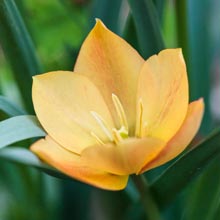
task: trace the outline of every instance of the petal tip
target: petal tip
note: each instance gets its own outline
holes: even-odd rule
[[[193,101],[197,103],[197,108],[198,108],[202,111],[202,115],[203,115],[205,106],[204,99],[205,98],[201,97],[195,101]]]
[[[95,18],[96,23],[94,27],[94,29],[105,28],[106,30],[106,27],[104,23],[103,23],[101,19],[97,18]]]

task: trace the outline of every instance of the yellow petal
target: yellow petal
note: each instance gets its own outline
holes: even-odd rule
[[[140,56],[127,42],[106,28],[100,20],[97,20],[97,23],[84,42],[81,48],[74,70],[75,71],[88,77],[100,90],[109,108],[112,111],[114,120],[119,128],[118,120],[119,121],[114,110],[112,99],[112,93],[116,94],[121,101],[128,119],[128,123],[134,130],[135,122],[135,111],[137,80],[140,69],[144,61]]]
[[[119,190],[125,188],[126,184],[127,184],[128,176],[120,176],[97,170],[89,167],[82,162],[80,156],[77,155],[66,150],[60,146],[47,135],[46,139],[41,139],[33,144],[30,149],[39,156],[42,160],[61,171],[67,175],[81,181],[100,188],[111,190]]]
[[[204,110],[204,106],[203,99],[199,99],[199,100],[193,102],[189,104],[187,115],[181,127],[174,137],[170,140],[166,146],[156,158],[149,163],[147,163],[144,167],[141,172],[142,173],[148,170],[163,164],[179,155],[188,145],[196,134],[200,126]]]
[[[38,118],[44,128],[50,136],[62,146],[73,152],[80,153],[86,147],[97,143],[96,139],[91,134],[91,132],[95,133],[102,141],[109,140],[97,121],[93,116],[91,112],[94,111],[100,115],[103,118],[110,128],[114,127],[110,113],[100,93],[94,85],[86,77],[72,72],[62,71],[58,71],[56,72],[52,72],[40,75],[34,77],[33,88],[33,101],[35,110]]]
[[[158,139],[150,138],[136,139],[138,138],[130,138],[122,142],[117,145],[109,144],[100,146],[98,145],[86,148],[82,153],[82,160],[89,165],[95,169],[100,169],[112,173],[119,175],[127,175],[135,173],[138,173],[143,165],[147,163],[157,156],[166,143]]]
[[[137,115],[137,123],[139,123],[140,111],[139,102],[141,101],[143,105],[142,123],[145,127],[146,132],[145,135],[158,138],[167,141],[178,131],[185,117],[188,106],[188,86],[186,68],[182,53],[180,49],[167,49],[151,57],[146,61],[141,71],[138,86],[138,92],[137,96],[138,100],[137,107],[139,109]],[[136,129],[138,129],[139,124],[138,124]]]

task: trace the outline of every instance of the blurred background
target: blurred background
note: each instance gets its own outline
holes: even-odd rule
[[[153,9],[133,8],[132,0],[46,0],[17,0],[13,1],[9,0],[12,4],[14,15],[18,16],[25,28],[24,33],[24,41],[28,43],[33,51],[34,63],[29,71],[33,75],[54,70],[72,70],[81,45],[83,41],[95,23],[95,18],[100,18],[108,28],[124,38],[138,50],[145,59],[164,48],[171,48],[182,47],[187,64],[190,89],[190,99],[194,100],[204,96],[206,104],[205,117],[197,141],[211,132],[220,123],[220,30],[219,26],[220,14],[220,2],[216,0],[177,0],[151,0]],[[142,219],[141,205],[137,202],[138,196],[131,183],[126,190],[119,192],[110,192],[99,190],[73,180],[55,178],[37,170],[20,164],[12,163],[0,157],[0,220],[68,220],[72,219],[81,220]],[[164,219],[181,219],[188,220],[217,219],[220,214],[220,186],[219,157],[211,162],[202,174],[186,187],[183,191],[162,213]],[[0,95],[4,96],[21,108],[33,115],[30,95],[31,79],[24,78],[26,69],[19,57],[19,49],[9,47],[16,39],[10,36],[10,31],[5,33],[4,19],[0,13]],[[139,14],[146,18],[150,15],[151,21],[154,25],[150,27],[147,22],[142,35],[138,23]],[[149,37],[154,32],[155,23],[159,29],[161,34],[156,47]],[[145,174],[151,181],[168,166],[166,165]],[[0,112],[0,120],[9,117]],[[28,147],[29,143],[23,142],[18,145]],[[4,1],[0,0],[0,6],[4,8]],[[20,88],[27,85],[25,92]],[[21,27],[14,25],[15,30]]]

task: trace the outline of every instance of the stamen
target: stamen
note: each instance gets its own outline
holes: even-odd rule
[[[93,132],[90,132],[90,133],[96,140],[98,144],[104,145],[104,144],[100,138]]]
[[[90,112],[97,122],[103,131],[109,139],[111,141],[113,141],[113,138],[109,128],[107,125],[107,124],[101,116],[97,113],[93,111]]]
[[[114,141],[116,144],[117,145],[123,140],[118,130],[114,128],[113,127],[112,132]]]
[[[137,117],[136,134],[137,137],[142,137],[143,135],[143,104],[142,99],[139,99],[138,108],[139,106],[138,113],[139,114]]]
[[[124,127],[128,132],[128,125],[126,115],[123,107],[118,97],[114,94],[112,94],[112,99],[118,115],[121,125],[121,127]]]
[[[141,133],[142,137],[143,137],[147,135],[148,129],[148,123],[146,122],[144,122],[142,130],[142,135]]]

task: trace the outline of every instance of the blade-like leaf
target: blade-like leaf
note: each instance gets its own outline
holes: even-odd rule
[[[165,5],[167,2],[163,0],[153,0],[154,3],[157,10],[160,22],[161,23],[163,23],[163,18]]]
[[[26,165],[37,168],[52,176],[64,179],[68,179],[70,177],[68,177],[56,170],[44,163],[33,153],[29,150],[25,148],[20,147],[16,147],[12,146],[14,147],[9,147],[1,149],[0,150],[0,159],[2,159],[17,163],[24,165]]]
[[[94,23],[94,19],[96,18],[100,18],[105,24],[111,30],[117,33],[119,33],[119,18],[122,1],[123,0],[110,0],[112,1],[106,0],[101,0],[103,1],[98,0],[94,0],[93,3],[91,10],[92,17],[91,22],[92,20],[92,26]]]
[[[42,162],[40,160],[37,156],[27,149],[26,148],[18,147],[8,147],[6,148],[0,149],[0,158],[9,160],[10,161],[17,162],[26,165],[28,165],[39,168],[48,168],[48,166]]]
[[[220,174],[219,170],[220,162],[220,157],[218,154],[218,157],[213,161],[196,181],[191,185],[187,191],[187,200],[185,206],[184,216],[182,220],[186,220],[190,219],[197,220],[213,220],[217,212],[219,204],[220,190]],[[201,210],[206,210],[205,212],[201,212]]]
[[[176,28],[177,26],[177,32],[178,46],[181,47],[185,58],[188,64],[189,62],[189,41],[187,15],[187,1],[185,0],[180,0],[175,3],[176,9],[176,17],[177,23]]]
[[[140,47],[142,56],[145,58],[147,58],[152,55],[157,53],[161,50],[164,49],[164,45],[162,37],[160,28],[158,15],[153,2],[151,1],[153,0],[129,0],[129,2],[131,10],[134,20],[137,32]]]
[[[23,140],[35,137],[41,137],[46,135],[35,116],[25,115],[21,116],[18,116],[7,119],[1,122],[0,123],[0,148],[4,147],[13,143]]]
[[[200,173],[203,171],[207,164],[208,164],[213,160],[220,154],[220,128],[208,138],[200,144],[198,146],[181,157],[168,168],[153,184],[152,182],[151,188],[160,207],[163,208],[169,204],[177,195],[180,192]]]
[[[123,34],[123,38],[131,45],[137,50],[140,51],[140,50],[137,37],[136,26],[135,26],[133,17],[130,15],[129,15],[126,22],[125,28]]]
[[[204,135],[208,134],[211,130],[213,125],[212,117],[210,109],[210,95],[212,80],[211,72],[213,67],[213,63],[215,51],[219,44],[218,40],[216,45],[213,45],[213,39],[210,34],[212,31],[212,26],[210,22],[210,17],[216,17],[211,14],[213,13],[211,9],[212,5],[212,1],[208,0],[204,1],[202,5],[200,0],[195,0],[193,1],[187,1],[187,6],[188,10],[187,17],[189,19],[188,23],[189,41],[189,51],[188,64],[190,95],[191,100],[199,99],[198,98],[203,96],[206,106],[203,122],[201,127],[201,131]],[[218,19],[216,19],[216,24],[218,23]]]
[[[23,115],[26,113],[17,106],[7,99],[6,97],[0,96],[0,111],[2,111],[8,115],[9,116],[14,116]]]
[[[8,62],[10,62],[15,78],[17,82],[26,106],[31,113],[33,110],[31,98],[31,94],[32,76],[41,72],[41,69],[37,58],[35,52],[33,44],[29,35],[27,31],[24,23],[14,1],[15,0],[0,0],[0,41]]]

